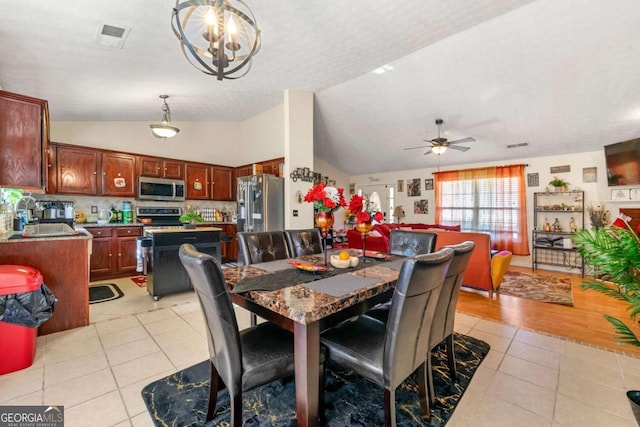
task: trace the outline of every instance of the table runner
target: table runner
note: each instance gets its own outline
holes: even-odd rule
[[[319,280],[301,286],[336,297],[341,297],[362,288],[375,284],[379,280],[376,278],[366,277],[348,274],[343,274],[341,275]]]
[[[332,267],[325,271],[315,272],[302,271],[296,268],[289,268],[282,265],[282,270],[275,271],[271,274],[249,277],[240,280],[231,292],[236,293],[259,290],[266,291],[272,291],[282,289],[291,286],[298,285],[328,278],[341,274],[369,267],[387,263],[395,257],[388,260],[368,259],[366,263],[360,262],[358,266],[346,269],[339,269]],[[263,268],[257,263],[254,267],[259,268]],[[294,260],[290,258],[288,261]]]

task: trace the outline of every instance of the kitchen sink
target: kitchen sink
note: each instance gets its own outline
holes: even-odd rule
[[[23,231],[16,233],[9,237],[9,240],[18,239],[54,237],[66,237],[83,236],[84,234],[76,230],[64,223],[45,223],[41,224],[34,224],[26,225]]]

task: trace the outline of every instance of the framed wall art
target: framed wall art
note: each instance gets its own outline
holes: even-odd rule
[[[416,196],[420,196],[421,194],[421,186],[420,179],[418,178],[414,178],[416,179],[407,180],[407,196],[411,197]]]
[[[615,190],[611,190],[611,200],[614,201],[622,201],[629,200],[630,198],[630,193],[629,189],[613,189]]]
[[[428,214],[428,200],[421,199],[423,200],[418,200],[414,201],[414,214]]]
[[[433,190],[434,188],[434,180],[432,179],[425,179],[425,190]]]

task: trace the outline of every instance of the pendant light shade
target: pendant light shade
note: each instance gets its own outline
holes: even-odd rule
[[[162,122],[161,124],[151,124],[150,127],[154,136],[158,138],[165,139],[174,137],[179,131],[179,129],[175,127],[171,126],[171,116],[169,107],[166,101],[169,95],[160,95],[159,97],[163,100],[163,104],[162,109],[163,113]]]
[[[172,16],[172,29],[179,41],[184,55],[194,67],[206,74],[214,76],[219,80],[228,79],[236,79],[247,74],[251,67],[253,58],[259,51],[261,44],[260,32],[252,12],[243,0],[185,0],[181,2],[177,0]]]

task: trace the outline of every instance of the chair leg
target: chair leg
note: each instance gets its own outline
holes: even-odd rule
[[[418,370],[418,386],[420,406],[421,406],[423,419],[429,422],[430,418],[430,408],[431,390],[427,390],[428,386],[427,387],[428,380],[426,376],[428,371],[427,362],[425,361]]]
[[[238,394],[230,395],[231,417],[231,427],[238,427],[242,426],[242,394],[240,391]]]
[[[213,419],[215,413],[215,409],[217,401],[217,394],[219,390],[220,382],[220,377],[214,365],[210,361],[210,390],[206,421],[209,421]]]
[[[390,390],[385,387],[384,386],[383,391],[384,407],[385,427],[396,427],[395,404],[395,390]]]
[[[455,364],[454,341],[454,336],[455,335],[451,334],[445,338],[446,344],[446,350],[447,354],[448,366],[450,373],[451,378],[455,383],[457,380],[457,373]]]
[[[427,384],[426,382],[428,392],[429,400],[430,404],[435,404],[435,390],[434,386],[433,377],[431,355],[431,351],[430,351],[424,367]]]
[[[252,327],[257,325],[257,316],[254,312],[250,313],[250,326],[252,326]]]

